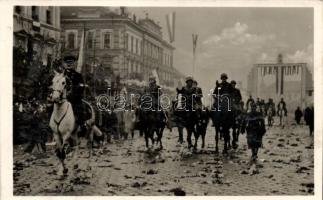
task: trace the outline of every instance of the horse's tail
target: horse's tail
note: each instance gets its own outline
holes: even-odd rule
[[[86,123],[91,127],[95,124],[95,112],[92,105],[87,101],[83,99],[82,98],[82,102],[86,104],[90,109],[91,113],[91,115],[90,119],[88,119]]]

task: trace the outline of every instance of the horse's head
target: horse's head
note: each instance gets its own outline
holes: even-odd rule
[[[56,71],[56,74],[53,79],[52,81],[52,85],[50,87],[49,101],[54,102],[60,102],[64,99],[66,99],[66,85],[67,85],[66,81],[66,77],[64,73],[57,73]]]

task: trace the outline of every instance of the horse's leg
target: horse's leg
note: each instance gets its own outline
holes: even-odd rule
[[[197,143],[200,135],[200,131],[196,131],[198,130],[194,131],[195,142],[194,143],[194,150],[197,150]]]
[[[149,140],[148,142],[149,138],[149,134],[148,136],[149,133],[147,129],[146,129],[142,132],[144,132],[144,134],[146,145],[147,150],[149,146]]]
[[[216,141],[215,148],[215,153],[218,153],[218,148],[219,134],[219,128],[216,124],[215,129],[215,143]]]
[[[224,141],[228,143],[227,144],[228,149],[231,149],[231,142],[230,144],[231,138],[231,134],[230,136],[231,133],[229,128],[228,131],[227,135],[226,137],[226,133],[224,133]],[[227,137],[227,141],[225,138]]]
[[[76,131],[71,134],[71,139],[72,137],[73,142],[75,142],[75,145],[74,150],[72,154],[73,161],[74,160],[77,158],[79,149],[79,143],[78,132]]]
[[[202,147],[201,145],[202,149],[204,149],[205,146],[205,142],[206,130],[203,130],[202,135]]]
[[[61,175],[63,175],[66,170],[67,172],[67,169],[65,165],[64,161],[66,157],[65,150],[64,152],[63,146],[63,142],[61,137],[59,133],[54,133],[54,138],[56,142],[57,149],[56,150],[56,156],[57,156],[59,160],[61,165],[61,169],[60,169],[58,174]]]
[[[192,130],[189,128],[187,128],[187,136],[188,148],[190,149],[192,146],[191,135],[192,137]]]
[[[232,144],[233,149],[237,149],[237,147],[238,147],[236,143],[237,143],[237,131],[238,133],[237,129],[237,125],[234,125],[233,129],[231,130],[233,130],[232,133],[233,137]]]
[[[230,137],[229,133],[230,135],[230,130],[226,127],[221,131],[223,131],[224,141],[224,146],[223,153],[226,154],[228,149],[228,144],[230,144]]]
[[[160,143],[160,149],[163,149],[162,140],[163,132],[164,128],[162,128],[164,127],[160,128],[158,136],[158,140]]]
[[[87,131],[89,131],[88,144],[88,146],[89,150],[88,148],[89,153],[88,158],[92,158],[91,157],[93,153],[93,139],[94,133],[93,126]]]

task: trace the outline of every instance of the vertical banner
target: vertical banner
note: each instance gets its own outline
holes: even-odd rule
[[[80,45],[78,59],[76,71],[80,73],[81,73],[84,62],[84,48],[85,39],[86,35],[85,37],[86,32],[85,34],[85,29],[83,29]]]
[[[281,86],[280,90],[280,94],[283,95],[284,91],[284,73],[285,69],[284,71],[285,67],[283,67],[285,66],[281,67],[281,81],[280,79],[281,83],[280,86]]]
[[[192,74],[194,77],[195,73],[195,69],[196,55],[196,48],[197,44],[198,36],[197,34],[192,34],[193,46],[193,74]]]
[[[155,68],[152,72],[152,74],[155,78],[156,76],[156,84],[158,84],[159,86],[160,83],[158,74],[156,69]]]
[[[173,12],[171,13],[166,15],[166,20],[168,32],[170,43],[174,42],[175,38],[175,19],[176,15],[175,12]]]
[[[279,72],[278,67],[275,67],[276,79],[275,83],[276,81],[276,94],[279,94]]]

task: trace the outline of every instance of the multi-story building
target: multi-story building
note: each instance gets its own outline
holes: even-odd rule
[[[174,80],[176,75],[173,65],[173,54],[174,48],[162,38],[162,31],[159,25],[147,16],[143,19],[137,20],[135,15],[130,18],[126,8],[81,7],[67,7],[62,9],[62,17],[61,21],[63,31],[62,38],[65,43],[64,55],[72,54],[77,57],[79,53],[80,43],[84,31],[85,33],[85,62],[83,71],[89,72],[93,77],[96,66],[100,66],[102,78],[113,85],[119,80],[122,82],[127,82],[127,80],[134,80],[140,82],[147,81],[151,74],[157,74],[161,85],[169,87],[176,87]],[[97,72],[95,76],[99,75]]]
[[[283,97],[289,107],[287,108],[292,110],[299,106],[303,108],[314,102],[313,101],[313,82],[312,75],[308,69],[306,63],[283,63],[283,59],[281,53],[278,57],[277,63],[271,63],[255,64],[250,73],[248,79],[248,93],[254,97],[258,97],[266,100],[270,98],[274,99],[275,102],[278,102]]]
[[[25,54],[27,61],[20,62],[24,64],[17,66],[13,69],[19,71],[19,68],[30,67],[29,62],[36,60],[45,66],[49,66],[54,57],[55,57],[59,54],[60,28],[60,7],[44,6],[14,6],[13,23],[13,32],[14,36],[13,38],[14,52],[19,52],[19,56],[15,57],[13,61],[16,61],[23,58]],[[17,93],[16,89],[21,85],[26,84],[26,78],[24,72],[20,77],[15,75],[20,74],[14,72],[14,93]]]

